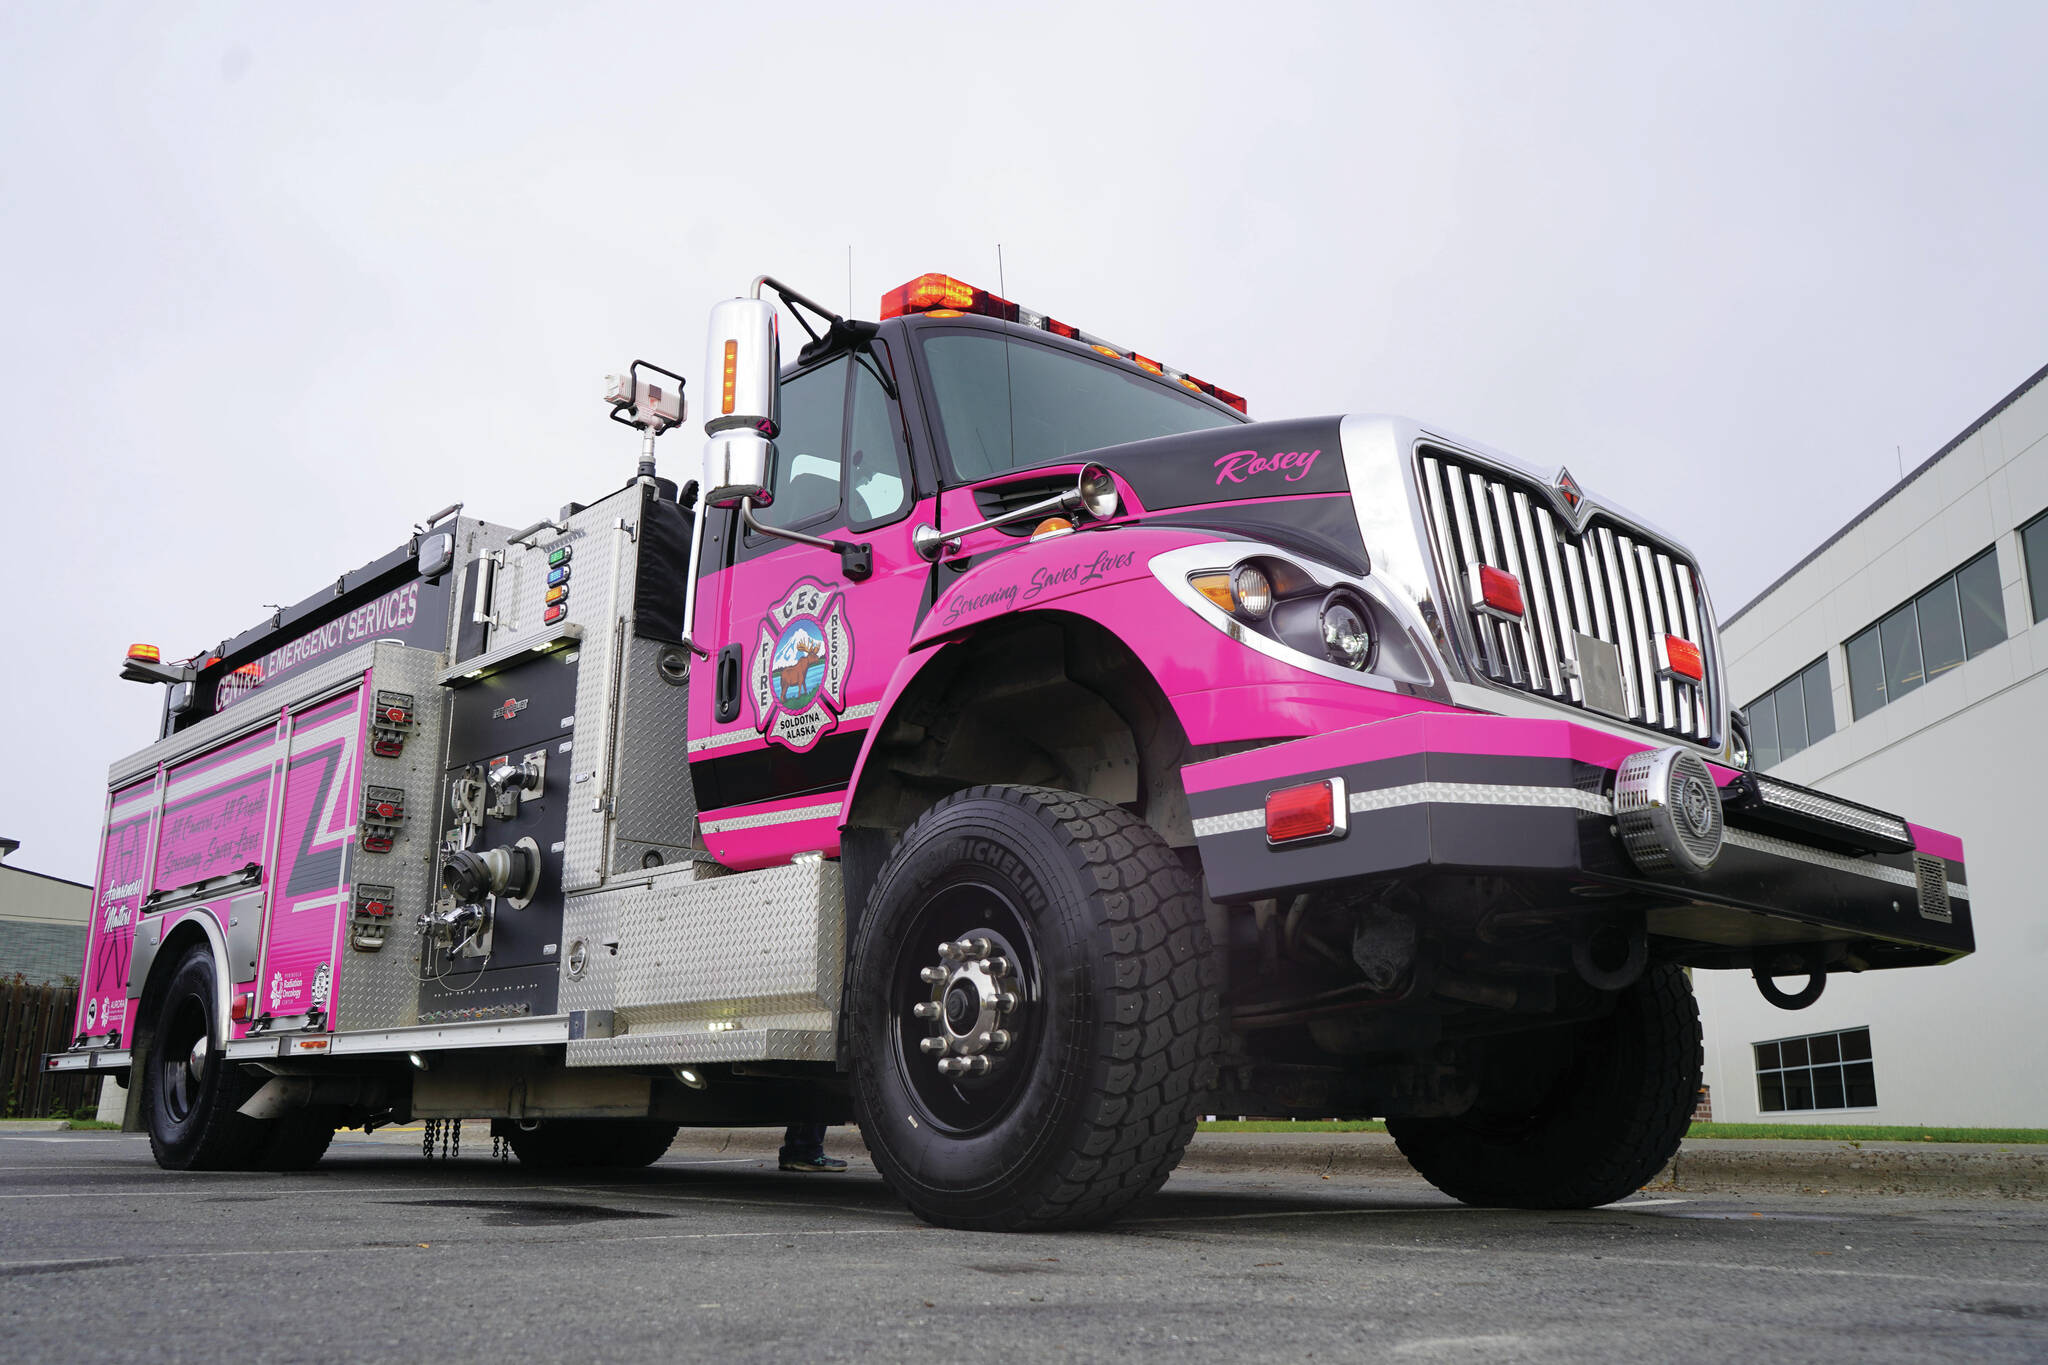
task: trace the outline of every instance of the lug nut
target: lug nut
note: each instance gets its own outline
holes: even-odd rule
[[[963,956],[978,958],[987,957],[995,947],[987,937],[978,937],[970,940],[962,940],[960,946],[963,951]]]
[[[940,1017],[941,1007],[937,1002],[927,1001],[915,1005],[913,1009],[913,1016],[919,1019],[928,1020]]]
[[[960,1059],[948,1057],[938,1061],[937,1067],[939,1074],[943,1076],[952,1076],[960,1073],[964,1065]]]
[[[951,962],[963,956],[960,945],[953,942],[947,941],[940,944],[937,951],[940,958],[944,961]]]
[[[949,1040],[944,1037],[933,1036],[923,1039],[920,1044],[921,1050],[928,1054],[945,1053],[949,1047]],[[942,1072],[948,1063],[943,1060],[940,1064]]]
[[[981,1040],[985,1047],[995,1051],[1001,1051],[1007,1048],[1013,1040],[1013,1035],[1007,1030],[998,1029],[984,1032],[981,1036]]]
[[[989,1059],[984,1056],[973,1056],[957,1059],[960,1071],[964,1074],[970,1076],[979,1076],[987,1073],[990,1067]]]
[[[1016,1009],[1020,1002],[1020,996],[1014,991],[1004,990],[996,992],[995,1001],[996,1008],[1000,1011],[1006,1012]]]
[[[1004,976],[1010,973],[1010,965],[1005,957],[983,957],[979,963],[981,970],[992,976]]]
[[[940,984],[946,981],[950,975],[946,968],[935,966],[931,966],[922,969],[919,974],[920,980],[928,984]]]

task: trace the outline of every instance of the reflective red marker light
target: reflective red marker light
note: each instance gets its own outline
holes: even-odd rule
[[[1343,835],[1348,824],[1343,780],[1335,777],[1271,792],[1266,798],[1264,811],[1266,834],[1270,845]]]
[[[1695,683],[1702,682],[1704,678],[1703,657],[1699,644],[1666,633],[1658,638],[1658,673],[1662,676]]]
[[[1515,575],[1486,564],[1474,566],[1470,588],[1470,604],[1473,610],[1511,621],[1521,621],[1525,610],[1522,584]]]

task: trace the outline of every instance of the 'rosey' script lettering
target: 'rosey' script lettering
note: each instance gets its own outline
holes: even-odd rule
[[[1293,471],[1282,474],[1284,481],[1297,481],[1307,476],[1320,453],[1318,449],[1311,451],[1289,451],[1263,455],[1253,450],[1243,450],[1230,453],[1217,459],[1214,466],[1218,469],[1217,484],[1245,482],[1250,476],[1277,471]]]

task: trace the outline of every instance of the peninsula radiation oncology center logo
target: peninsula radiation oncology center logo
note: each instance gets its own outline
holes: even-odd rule
[[[753,660],[751,682],[757,727],[765,738],[797,751],[807,750],[836,727],[843,708],[845,684],[852,662],[853,640],[845,622],[844,595],[813,580],[799,580],[762,621]]]

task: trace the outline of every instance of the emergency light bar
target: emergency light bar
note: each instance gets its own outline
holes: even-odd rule
[[[1242,397],[1094,335],[943,274],[929,272],[882,295],[879,317],[887,319],[914,313],[941,318],[973,314],[1034,328],[1086,344],[1105,356],[1129,362],[1150,373],[1173,380],[1189,390],[1209,396],[1248,416],[1247,401]]]

